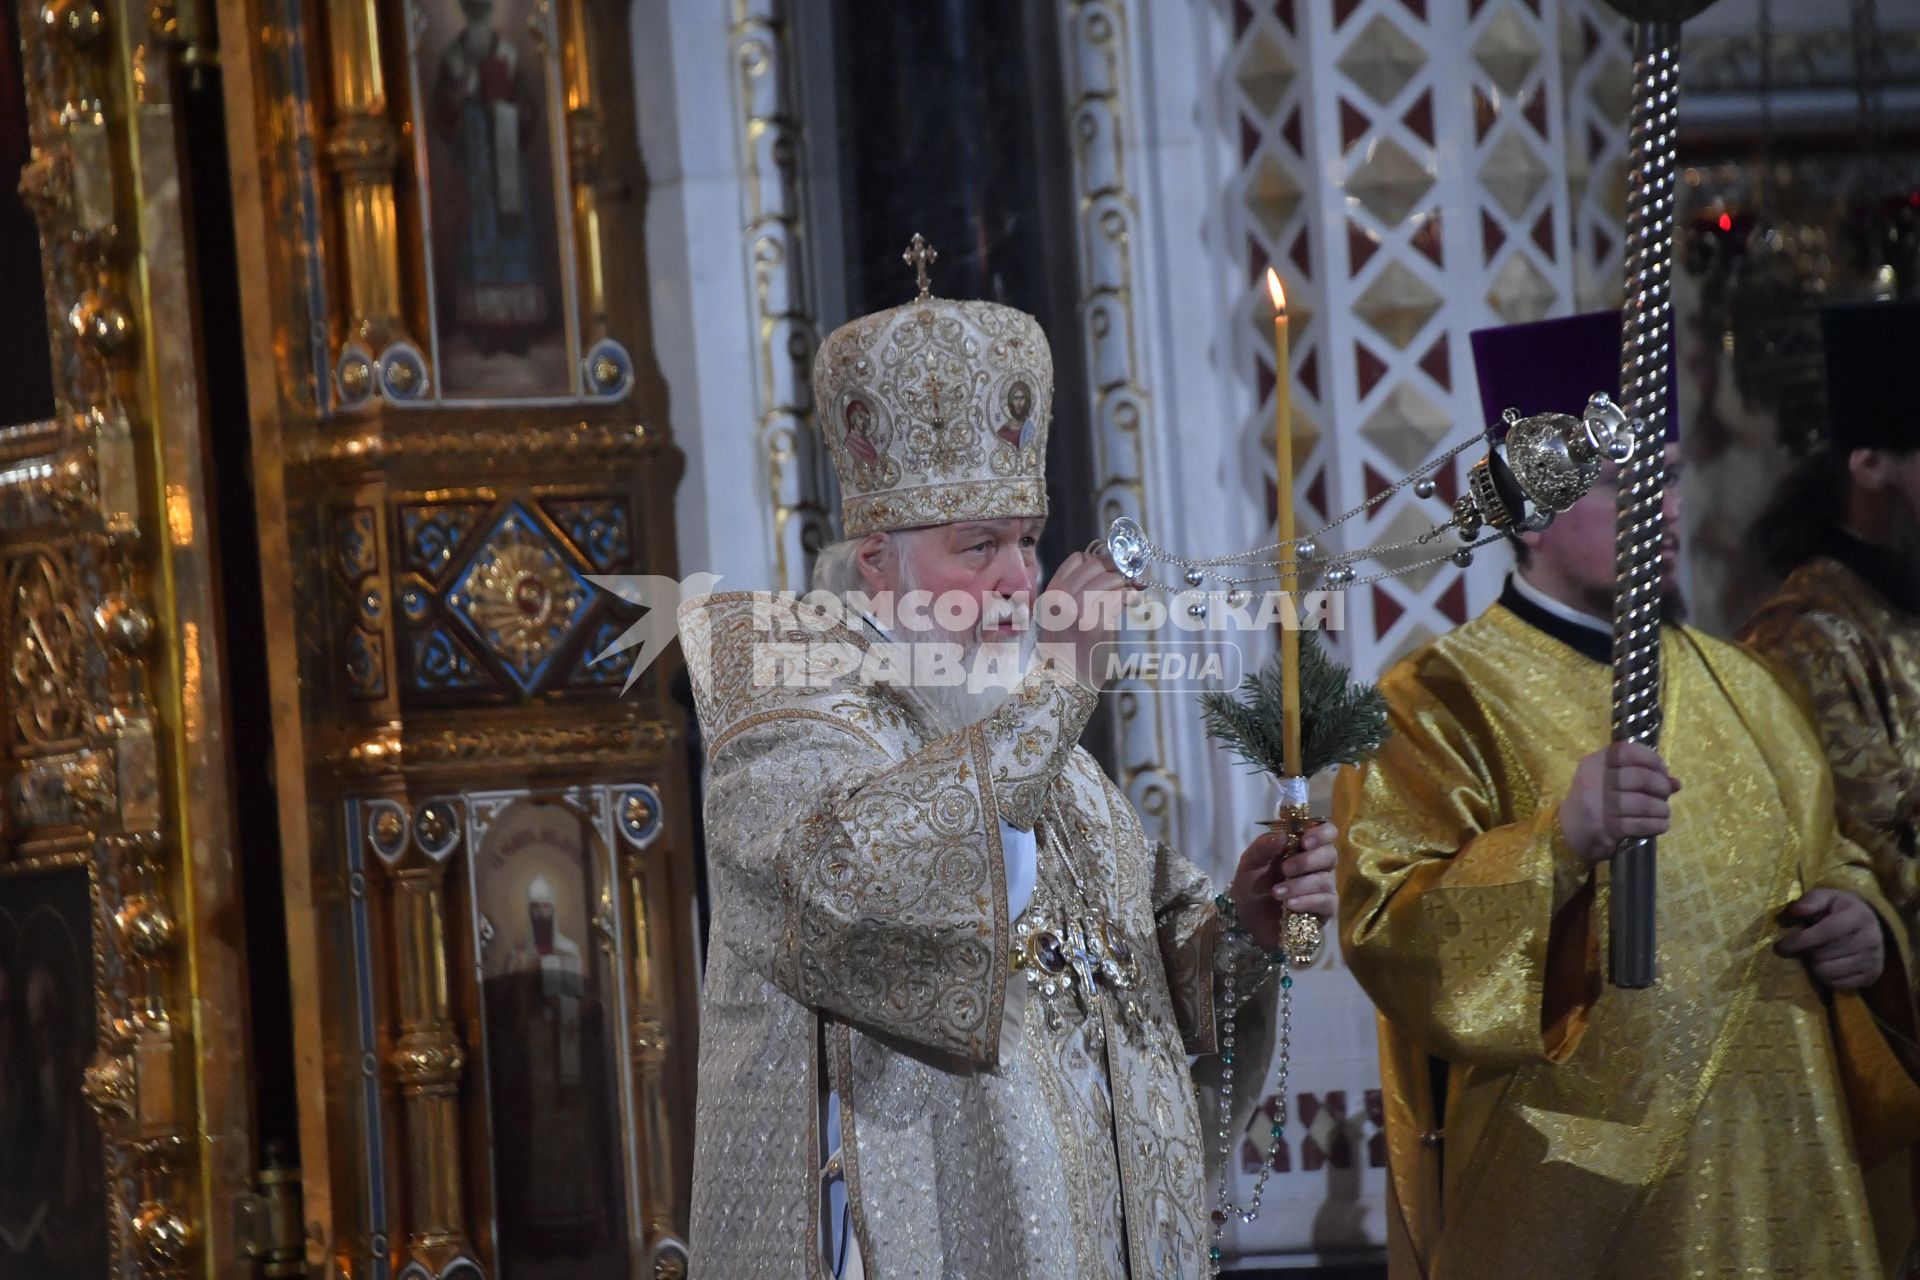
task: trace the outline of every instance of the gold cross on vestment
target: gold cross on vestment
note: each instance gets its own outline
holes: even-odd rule
[[[931,297],[929,269],[938,258],[938,253],[919,233],[915,233],[907,250],[902,255],[903,261],[915,269],[919,291],[917,300],[926,300]]]

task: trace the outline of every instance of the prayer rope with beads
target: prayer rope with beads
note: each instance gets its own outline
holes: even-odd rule
[[[1219,1182],[1211,1218],[1207,1275],[1217,1278],[1223,1255],[1221,1241],[1229,1216],[1238,1216],[1243,1223],[1252,1223],[1259,1214],[1265,1188],[1281,1148],[1288,1111],[1288,1081],[1290,1065],[1291,990],[1293,983],[1286,949],[1264,950],[1240,925],[1237,905],[1227,892],[1216,895],[1214,904],[1225,927],[1225,940],[1262,951],[1269,970],[1280,969],[1278,1076],[1275,1113],[1270,1123],[1268,1144],[1249,1204],[1244,1209],[1232,1201],[1229,1191],[1232,1144],[1231,1126],[1235,1067],[1235,1028],[1238,1010],[1235,965],[1219,966],[1222,984],[1221,1065],[1216,1124],[1220,1165]]]

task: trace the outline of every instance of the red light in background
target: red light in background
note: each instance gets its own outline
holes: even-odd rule
[[[1718,225],[1723,232],[1732,230],[1733,221],[1730,214],[1724,212],[1719,216]]]

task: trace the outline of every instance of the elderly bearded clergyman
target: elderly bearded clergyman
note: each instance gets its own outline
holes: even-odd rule
[[[1205,1147],[1217,1141],[1218,1119],[1202,1124],[1192,1071],[1222,1051],[1216,979],[1232,968],[1248,1025],[1272,1007],[1276,984],[1264,981],[1286,907],[1324,917],[1333,911],[1331,831],[1315,827],[1290,858],[1283,837],[1262,835],[1242,852],[1225,910],[1197,867],[1145,834],[1126,798],[1077,741],[1097,703],[1099,626],[1062,632],[1039,651],[996,607],[1035,595],[1052,372],[1048,343],[1033,318],[1001,305],[931,298],[846,324],[818,352],[814,382],[818,412],[842,487],[845,540],[823,553],[815,581],[841,596],[928,591],[935,601],[973,600],[974,626],[904,635],[906,612],[789,636],[864,651],[890,643],[955,642],[973,664],[1019,665],[1010,688],[766,679],[771,597],[742,591],[689,600],[679,615],[710,763],[706,819],[715,901],[701,1035],[691,1240],[696,1270],[708,1277],[1192,1277],[1206,1273],[1210,1229]],[[1097,611],[1126,585],[1107,562],[1076,554],[1048,582],[1054,602]],[[1262,1078],[1243,1024],[1240,1077]]]

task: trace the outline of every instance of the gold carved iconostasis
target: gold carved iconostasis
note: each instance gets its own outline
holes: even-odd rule
[[[629,683],[628,654],[603,655],[644,612],[602,587],[609,576],[676,573],[672,495],[680,472],[649,327],[626,5],[590,0],[10,0],[0,18],[0,253],[8,356],[45,368],[0,396],[0,631],[7,645],[0,820],[0,1277],[333,1276],[372,1280],[523,1280],[684,1275],[695,1027],[695,833],[686,716],[672,694],[674,654]]]

